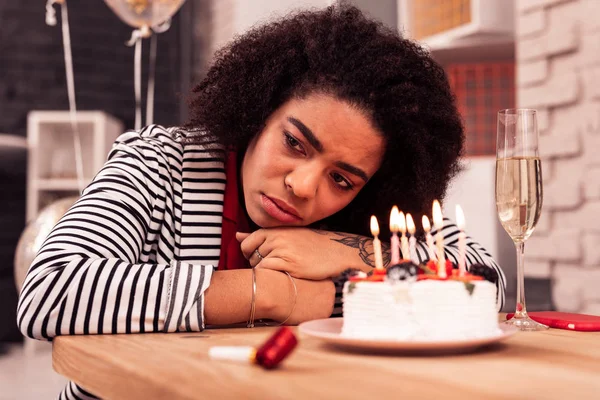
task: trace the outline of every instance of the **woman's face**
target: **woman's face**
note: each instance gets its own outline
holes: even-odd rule
[[[363,113],[345,102],[325,94],[313,94],[301,99],[292,99],[285,103],[268,118],[265,128],[251,141],[244,157],[241,173],[246,210],[254,223],[261,227],[292,226],[305,226],[330,216],[348,205],[380,167],[385,147],[384,137]]]

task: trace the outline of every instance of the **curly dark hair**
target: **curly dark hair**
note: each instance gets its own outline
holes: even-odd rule
[[[326,93],[362,109],[386,139],[386,149],[381,167],[349,205],[337,213],[316,224],[319,228],[369,235],[369,218],[372,213],[378,217],[383,235],[389,233],[387,222],[392,205],[397,204],[402,211],[411,213],[419,226],[420,215],[430,215],[433,199],[443,199],[450,180],[458,171],[464,141],[463,126],[444,71],[423,48],[380,23],[366,18],[359,9],[346,5],[337,5],[321,10],[300,12],[263,26],[255,27],[217,52],[214,61],[206,76],[193,90],[190,100],[190,120],[186,127],[204,132],[192,140],[214,140],[228,148],[235,148],[243,154],[252,138],[262,130],[268,117],[291,97],[302,98],[312,93]]]

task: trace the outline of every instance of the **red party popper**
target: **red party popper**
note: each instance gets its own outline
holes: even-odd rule
[[[272,369],[278,366],[292,351],[297,346],[298,340],[290,328],[284,326],[279,329],[262,345],[258,349],[248,346],[214,346],[209,349],[209,358],[219,360],[226,360],[255,363],[266,369]]]

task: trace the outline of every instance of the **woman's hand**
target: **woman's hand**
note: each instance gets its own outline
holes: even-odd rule
[[[368,272],[373,268],[374,264],[373,252],[371,239],[358,235],[315,230],[302,227],[286,227],[283,228],[260,229],[250,234],[246,233],[237,233],[236,237],[241,243],[241,248],[244,255],[253,267],[270,269],[287,272],[295,278],[314,280],[322,280],[340,275],[343,271],[349,268],[356,268]]]

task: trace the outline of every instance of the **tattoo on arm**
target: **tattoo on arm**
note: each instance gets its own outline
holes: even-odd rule
[[[334,232],[318,230],[313,230],[313,232],[324,235],[335,235],[335,237],[330,237],[331,240],[352,248],[358,249],[359,255],[364,263],[372,267],[375,267],[375,260],[372,243],[374,241],[370,238],[359,235],[339,232]],[[388,267],[391,257],[389,243],[381,242],[383,263],[384,267]]]

